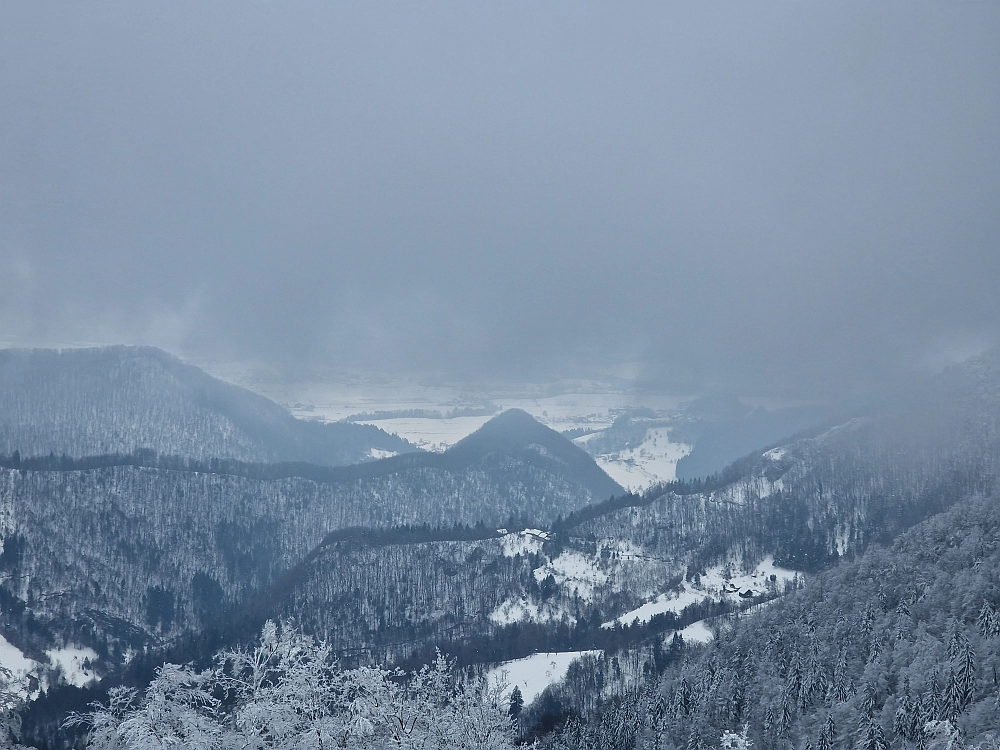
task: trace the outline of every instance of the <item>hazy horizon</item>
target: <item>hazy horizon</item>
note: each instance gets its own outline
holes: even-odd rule
[[[27,345],[133,343],[159,346],[190,361],[251,362],[289,371],[350,371],[466,382],[550,380],[612,374],[677,392],[829,396],[862,390],[966,358],[996,343],[1000,334],[1000,140],[1000,5],[985,3],[943,4],[600,4],[363,6],[106,2],[81,6],[15,2],[0,11],[0,343]]]

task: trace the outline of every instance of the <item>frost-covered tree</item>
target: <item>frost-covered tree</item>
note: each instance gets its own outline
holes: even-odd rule
[[[331,719],[336,698],[342,691],[342,675],[331,668],[329,647],[302,635],[289,626],[281,627],[270,621],[264,626],[259,643],[253,649],[226,651],[218,656],[214,680],[234,706],[229,717],[229,729],[241,739],[240,747],[247,750],[301,745],[314,738],[321,747],[324,737],[343,736],[346,730]]]
[[[720,747],[723,750],[749,750],[753,744],[752,740],[748,738],[749,724],[744,724],[740,733],[735,733],[727,729],[723,734],[720,741]]]
[[[91,728],[88,746],[97,750],[161,750],[165,748],[185,747],[194,750],[211,750],[220,746],[223,739],[223,729],[215,716],[220,703],[212,694],[214,673],[197,673],[188,667],[166,664],[160,668],[141,701],[134,690],[126,688],[112,688],[107,706],[94,706],[95,710],[87,716],[72,715],[69,724],[89,724]]]
[[[295,750],[336,748],[415,750],[504,750],[513,746],[514,732],[504,685],[458,679],[449,661],[439,654],[434,663],[412,673],[371,667],[340,671],[332,661],[329,646],[300,634],[294,627],[267,622],[258,643],[251,649],[219,653],[214,668],[201,672],[175,665],[164,665],[141,699],[135,691],[123,688],[112,689],[107,705],[97,705],[90,714],[72,716],[70,723],[90,726],[89,747],[98,750],[158,750],[181,747],[196,750]]]
[[[0,666],[0,748],[11,748],[20,747],[17,742],[21,727],[19,711],[23,704],[26,693],[26,686],[7,668]]]

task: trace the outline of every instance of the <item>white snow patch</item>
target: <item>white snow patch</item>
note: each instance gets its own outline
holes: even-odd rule
[[[397,455],[397,452],[372,447],[369,451],[369,454],[371,458],[378,460],[392,457]]]
[[[676,463],[691,451],[691,445],[670,442],[668,428],[650,428],[647,432],[644,440],[638,447],[610,454],[606,454],[595,457],[596,461],[606,473],[627,490],[635,492],[642,491],[659,482],[668,482],[676,479]]]
[[[654,615],[669,612],[678,614],[688,605],[700,602],[709,597],[703,590],[687,588],[679,593],[661,594],[651,601],[611,621],[601,624],[605,628],[611,628],[617,623],[624,625],[631,625],[637,618],[640,623],[647,623]]]
[[[71,645],[64,648],[45,651],[52,666],[61,668],[67,683],[81,688],[95,679],[96,675],[90,665],[97,660],[98,655],[94,650]]]
[[[53,649],[46,651],[50,667],[60,667],[67,683],[81,688],[97,677],[90,664],[97,661],[99,655],[92,649],[70,645],[60,649]],[[13,691],[25,698],[34,699],[38,694],[37,690],[29,696],[27,689],[29,676],[38,677],[40,663],[25,656],[23,652],[0,635],[0,666],[10,671],[15,683],[20,683],[20,687],[15,687]],[[45,689],[45,679],[40,688]]]
[[[33,699],[37,697],[38,693],[37,689],[29,695],[28,676],[37,674],[38,663],[25,656],[23,652],[0,635],[0,666],[10,671],[11,683],[8,689],[22,699]]]
[[[521,659],[505,662],[487,672],[487,678],[493,685],[506,681],[507,691],[512,691],[515,686],[519,688],[526,706],[536,699],[546,687],[563,679],[571,663],[585,655],[598,655],[600,651],[589,651],[538,653]]]
[[[785,583],[802,573],[774,566],[773,556],[768,556],[749,573],[737,573],[731,569],[727,578],[725,566],[715,566],[707,570],[697,583],[690,582],[678,593],[663,593],[651,601],[611,621],[601,624],[605,628],[614,627],[616,623],[630,626],[636,619],[645,624],[656,614],[671,612],[678,614],[688,605],[708,599],[718,600],[727,598],[731,601],[758,595],[767,591],[771,575],[775,576],[774,586],[777,593],[783,592]]]
[[[774,461],[779,461],[784,458],[787,453],[786,448],[779,447],[768,451],[763,454],[763,458],[765,458]]]
[[[776,492],[784,491],[784,484],[782,479],[779,478],[772,482],[767,481],[766,479],[760,488],[758,494],[759,498],[764,499]]]
[[[0,665],[8,670],[13,674],[15,678],[22,678],[26,676],[37,668],[38,664],[37,662],[25,656],[23,652],[0,635]]]
[[[711,631],[704,620],[700,620],[678,631],[686,643],[706,643],[712,640],[713,636]]]
[[[843,526],[838,526],[836,537],[836,544],[837,554],[841,556],[845,555],[848,547],[850,524],[846,524]]]
[[[724,503],[736,505],[745,505],[751,497],[763,499],[768,497],[775,493],[784,489],[783,479],[779,478],[772,482],[765,477],[766,476],[750,476],[709,494],[711,501],[718,503]]]
[[[531,602],[525,598],[510,599],[499,605],[489,616],[490,620],[499,625],[506,625],[527,620],[533,622],[546,622],[562,619],[565,613],[561,610],[548,605]],[[575,622],[575,618],[568,616],[568,622]]]
[[[503,554],[507,557],[513,557],[519,554],[523,555],[540,552],[544,543],[548,538],[548,533],[537,529],[526,529],[520,532],[508,533],[502,538]],[[506,530],[497,530],[502,533]]]
[[[566,550],[548,564],[533,571],[536,580],[540,582],[544,579],[551,574],[556,582],[570,593],[575,589],[580,598],[587,599],[592,597],[594,588],[607,582],[609,576],[597,567],[592,560],[578,552]]]

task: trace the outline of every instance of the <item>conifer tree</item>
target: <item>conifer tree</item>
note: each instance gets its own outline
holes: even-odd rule
[[[829,713],[820,733],[817,744],[817,750],[833,750],[835,738],[835,725],[832,713]]]
[[[872,635],[869,647],[869,656],[868,663],[873,663],[878,660],[882,653],[883,647],[882,640],[876,635]]]
[[[920,744],[923,733],[923,727],[930,719],[929,711],[924,702],[923,696],[918,695],[912,700],[906,736],[909,740]]]
[[[942,694],[940,682],[940,668],[936,665],[926,679],[923,703],[927,720],[938,719],[943,711],[944,698]]]
[[[965,637],[957,620],[952,622],[951,629],[951,634],[947,646],[947,657],[953,662],[957,662],[962,652],[965,640]]]
[[[997,615],[992,606],[989,602],[984,601],[979,613],[977,620],[977,626],[980,633],[985,639],[994,635],[994,630],[996,626],[996,619]]]
[[[787,694],[784,694],[779,709],[778,720],[776,729],[779,736],[785,736],[791,727],[794,717],[792,705]]]
[[[881,726],[874,716],[866,716],[861,719],[859,750],[888,750],[888,744]]]
[[[842,703],[850,700],[850,691],[848,682],[847,667],[847,658],[846,651],[842,649],[835,668],[832,692],[832,698],[834,702]]]
[[[960,711],[964,710],[971,702],[974,695],[976,671],[976,655],[970,641],[966,638],[963,643],[962,650],[958,662],[958,666],[956,674],[960,699]]]
[[[963,697],[964,693],[956,670],[953,668],[949,670],[948,682],[940,715],[941,720],[953,720],[961,713],[964,707],[963,702]]]
[[[769,734],[774,725],[774,716],[772,708],[769,705],[766,710],[762,724],[763,729],[765,734]]]
[[[904,680],[902,694],[899,699],[893,719],[892,731],[895,735],[909,739],[910,725],[911,716],[913,711],[911,691],[909,680],[908,678]]]
[[[519,718],[524,704],[523,697],[519,687],[515,685],[511,693],[509,703],[509,714],[515,721]]]
[[[870,717],[874,715],[877,695],[874,685],[870,681],[866,681],[863,691],[861,706],[862,715],[866,717]]]

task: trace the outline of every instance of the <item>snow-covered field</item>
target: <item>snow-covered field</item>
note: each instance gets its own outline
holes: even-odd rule
[[[523,555],[540,552],[544,543],[549,537],[549,533],[538,529],[526,529],[519,532],[508,533],[502,538],[503,554],[508,557],[514,557],[519,554]],[[500,529],[501,534],[506,530]]]
[[[519,687],[526,707],[547,687],[563,679],[571,663],[583,655],[597,655],[601,651],[578,651],[573,652],[539,653],[524,658],[502,663],[487,673],[487,678],[493,685],[505,681],[508,691],[512,691],[515,686]]]
[[[435,451],[442,451],[477,430],[492,417],[486,416],[444,418],[442,419],[410,417],[376,420],[357,420],[361,423],[375,425],[386,432],[398,435],[424,450]]]
[[[637,620],[641,623],[648,622],[654,615],[667,612],[680,613],[686,606],[711,598],[717,600],[725,598],[734,601],[739,599],[741,593],[747,596],[764,593],[768,588],[772,576],[774,576],[773,586],[777,592],[783,591],[785,583],[803,574],[775,566],[772,557],[768,556],[750,573],[727,572],[723,566],[711,567],[699,581],[684,584],[684,589],[678,593],[661,594],[651,601],[601,626],[609,629],[617,623],[624,625],[630,624]]]
[[[636,448],[596,456],[595,460],[616,482],[628,490],[635,492],[642,491],[659,482],[669,482],[676,478],[676,463],[691,451],[691,445],[670,442],[668,429],[664,427],[655,427],[648,430],[644,441]],[[585,447],[589,435],[574,441]]]
[[[706,643],[712,640],[713,636],[711,631],[704,620],[700,620],[678,631],[685,643],[689,644],[696,643]]]
[[[0,666],[10,671],[15,678],[22,678],[35,671],[38,665],[35,661],[25,656],[23,652],[0,635]]]
[[[565,613],[560,609],[541,603],[530,601],[526,598],[519,599],[509,599],[499,605],[490,613],[489,618],[493,623],[503,626],[523,621],[538,622],[548,622],[562,619]]]
[[[605,584],[608,580],[608,574],[597,566],[595,560],[576,551],[566,550],[554,559],[533,571],[534,579],[540,583],[551,575],[556,584],[567,594],[578,596],[584,600],[592,600],[595,587]],[[544,622],[563,619],[572,622],[576,619],[563,609],[550,603],[530,601],[526,598],[504,600],[490,615],[490,620],[499,625],[504,625],[522,621]],[[546,534],[535,529],[504,536],[504,554],[510,556],[540,551]]]
[[[81,688],[97,677],[89,665],[97,660],[98,654],[91,649],[70,645],[63,648],[46,651],[50,667],[60,669],[67,683]],[[23,681],[29,676],[38,676],[40,664],[36,661],[27,657],[23,652],[0,635],[0,666],[10,671],[15,681]],[[22,694],[26,695],[26,690],[21,690]]]
[[[97,677],[90,666],[97,661],[98,655],[94,650],[70,645],[61,649],[45,651],[51,665],[61,668],[64,677],[67,683],[79,687],[83,687]]]
[[[593,595],[593,589],[607,582],[608,577],[607,573],[598,568],[592,559],[576,551],[566,550],[548,564],[533,571],[535,579],[540,582],[551,575],[559,586],[568,592],[572,592],[585,600],[590,600]]]

